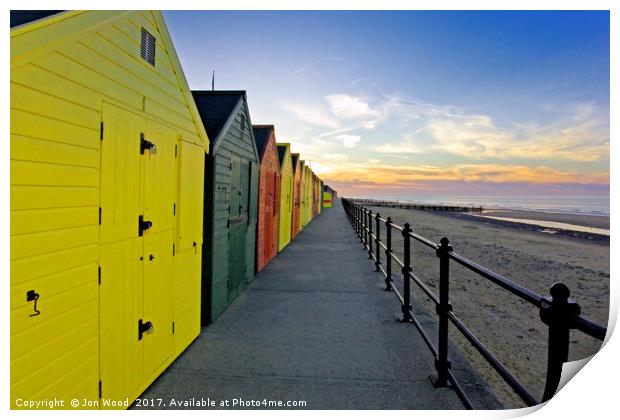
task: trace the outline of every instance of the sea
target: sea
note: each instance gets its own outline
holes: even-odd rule
[[[395,201],[405,203],[434,204],[473,206],[481,206],[487,209],[498,208],[520,210],[530,210],[606,216],[610,216],[610,195],[576,196],[572,195],[536,196],[512,195],[488,195],[484,196],[466,195],[462,196],[452,195],[414,195],[404,196],[389,196],[365,197],[380,200]]]

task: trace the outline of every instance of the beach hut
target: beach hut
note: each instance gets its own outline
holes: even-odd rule
[[[277,148],[280,167],[280,189],[279,212],[279,224],[278,247],[278,252],[282,251],[291,241],[291,231],[293,204],[294,186],[294,178],[292,162],[289,143],[277,143]]]
[[[319,215],[320,214],[323,208],[323,182],[319,177],[318,182],[318,192],[319,202],[317,205]]]
[[[301,200],[301,229],[305,228],[311,220],[311,174],[310,169],[302,159],[301,164],[302,175],[301,188],[302,197]]]
[[[205,325],[215,319],[254,277],[258,192],[259,159],[254,138],[245,91],[193,91],[193,96],[210,140],[210,155],[206,157],[205,164],[204,217],[202,285],[202,321]]]
[[[316,217],[318,213],[319,200],[318,183],[318,177],[312,171],[312,207],[311,205],[312,218]]]
[[[333,199],[334,195],[335,196],[334,192],[329,185],[325,184],[323,186],[323,208],[331,208]]]
[[[280,171],[278,154],[276,144],[274,125],[253,125],[254,136],[260,160],[258,201],[258,216],[256,250],[256,272],[260,272],[271,260],[277,254],[278,236],[279,208]]]
[[[294,186],[293,193],[292,225],[291,226],[291,239],[294,239],[300,231],[301,219],[300,213],[301,203],[301,185],[302,173],[300,155],[295,153],[291,154],[292,160],[292,165],[294,174],[293,185]]]
[[[45,401],[72,398],[102,407],[101,401],[134,401],[200,333],[200,289],[203,206],[203,165],[209,142],[160,11],[107,11],[11,12],[10,50],[11,266],[10,291],[10,390],[13,409],[17,401]]]

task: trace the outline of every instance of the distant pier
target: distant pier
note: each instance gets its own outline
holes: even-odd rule
[[[480,213],[484,211],[483,206],[461,206],[455,205],[433,204],[409,203],[402,203],[394,201],[377,200],[367,199],[353,199],[354,202],[363,206],[376,206],[396,208],[410,209],[426,211],[438,211],[461,212],[469,212]]]

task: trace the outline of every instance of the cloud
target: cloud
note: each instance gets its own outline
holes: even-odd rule
[[[347,148],[351,148],[355,147],[357,143],[361,142],[361,136],[357,135],[353,135],[344,134],[340,135],[333,137],[338,140],[341,140],[344,147]]]
[[[348,87],[354,87],[363,81],[367,80],[366,79],[366,77],[359,77],[351,81],[348,85]]]
[[[583,118],[584,112],[592,112],[588,110],[579,109],[575,117],[570,122],[546,126],[534,124],[514,126],[509,129],[495,127],[490,116],[478,115],[464,115],[457,118],[449,118],[433,119],[428,122],[426,127],[432,138],[436,141],[438,150],[475,159],[494,158],[504,160],[511,158],[520,158],[536,160],[564,160],[590,162],[609,158],[609,134],[605,124],[594,118]]]
[[[325,153],[321,156],[327,160],[332,161],[344,161],[348,159],[348,156],[343,154],[335,153]]]
[[[428,146],[424,146],[420,144],[416,144],[414,140],[414,136],[420,133],[422,129],[418,129],[412,134],[408,134],[402,142],[398,143],[386,143],[375,146],[369,147],[370,150],[385,154],[395,154],[399,155],[406,154],[417,154],[422,153],[428,150]]]
[[[432,181],[455,181],[476,182],[509,183],[519,182],[524,183],[537,184],[576,183],[609,184],[609,172],[598,172],[584,173],[574,170],[561,170],[542,165],[535,166],[521,165],[479,164],[461,164],[448,166],[436,165],[404,165],[344,162],[333,168],[325,174],[329,179],[336,179],[342,182],[353,182],[363,184],[370,183],[376,185],[412,185],[423,182]]]
[[[348,120],[368,120],[367,124],[369,128],[375,128],[374,120],[377,120],[381,115],[378,111],[372,108],[369,103],[367,98],[360,97],[343,94],[337,94],[333,95],[329,95],[324,98],[329,105],[332,112],[336,117]]]
[[[293,75],[297,75],[305,73],[308,70],[313,67],[314,67],[323,62],[330,61],[342,61],[344,58],[340,56],[335,56],[337,57],[324,57],[302,65],[297,68],[290,73]],[[316,76],[316,72],[313,74]]]
[[[308,104],[282,103],[280,107],[292,115],[298,120],[312,125],[324,127],[332,129],[338,129],[340,125],[339,121],[332,116],[322,108]]]

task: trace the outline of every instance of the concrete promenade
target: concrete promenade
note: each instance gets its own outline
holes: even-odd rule
[[[433,358],[415,328],[395,321],[401,307],[393,293],[383,292],[383,278],[373,271],[374,267],[349,224],[338,199],[332,209],[326,209],[312,221],[292,243],[270,263],[213,324],[203,329],[202,334],[158,380],[143,394],[142,398],[161,398],[168,409],[170,400],[209,399],[219,408],[220,401],[229,400],[229,408],[245,408],[232,405],[234,399],[261,401],[305,401],[305,409],[462,409],[463,405],[451,389],[434,389],[428,377],[434,373]],[[462,363],[455,370],[479,408],[497,408],[497,403],[485,385]],[[421,312],[421,319],[429,323],[429,329],[434,335],[433,318]]]

